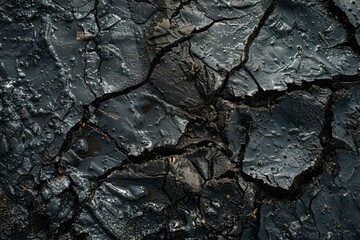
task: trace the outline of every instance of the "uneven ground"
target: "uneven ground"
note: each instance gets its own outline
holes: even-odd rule
[[[360,239],[360,8],[358,0],[77,0],[0,0],[0,228],[0,239]]]

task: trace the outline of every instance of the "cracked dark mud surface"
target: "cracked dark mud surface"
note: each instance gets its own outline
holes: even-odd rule
[[[360,239],[360,194],[359,122],[360,112],[360,7],[358,1],[332,0],[307,1],[297,0],[187,0],[83,0],[79,1],[45,0],[0,0],[0,200],[0,239],[293,239]]]

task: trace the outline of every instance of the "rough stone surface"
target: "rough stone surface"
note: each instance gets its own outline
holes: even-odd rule
[[[315,186],[304,193],[300,199],[290,203],[284,203],[264,204],[261,210],[260,230],[258,236],[260,239],[267,238],[271,239],[276,238],[291,239],[295,238],[312,239],[356,239],[360,237],[360,232],[356,220],[359,216],[359,187],[360,175],[358,170],[359,162],[359,156],[353,152],[339,151],[334,161],[338,162],[340,169],[334,174],[327,173],[320,179],[319,186]]]
[[[324,5],[310,1],[279,0],[277,6],[267,20],[259,35],[255,40],[251,48],[249,56],[249,60],[246,65],[263,90],[286,90],[289,83],[294,83],[299,85],[303,82],[309,82],[319,79],[329,79],[336,74],[353,75],[358,73],[359,65],[353,63],[358,63],[360,59],[358,55],[353,52],[349,46],[338,47],[337,45],[346,41],[346,31],[339,22],[334,21],[333,16],[329,15]]]
[[[360,114],[359,110],[360,92],[360,87],[357,85],[349,89],[340,91],[336,96],[337,100],[333,107],[334,115],[334,120],[332,124],[333,128],[333,135],[335,144],[337,143],[338,146],[357,152],[359,152],[360,137],[359,126],[360,122],[359,121]]]
[[[325,107],[331,92],[327,89],[315,89],[309,92],[301,91],[297,91],[290,93],[277,104],[269,109],[260,109],[252,114],[254,123],[252,125],[253,130],[251,132],[243,161],[243,171],[254,178],[263,180],[261,181],[272,186],[287,189],[291,187],[295,178],[308,169],[314,166],[319,159],[322,151],[320,136],[323,127]]]
[[[360,239],[359,150],[360,58],[358,1],[248,0],[243,1],[229,0],[70,0],[0,0],[0,239]]]

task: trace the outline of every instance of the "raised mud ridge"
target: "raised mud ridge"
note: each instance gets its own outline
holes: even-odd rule
[[[300,0],[91,0],[0,0],[0,239],[360,239],[360,106],[360,2],[348,0],[305,1]]]

